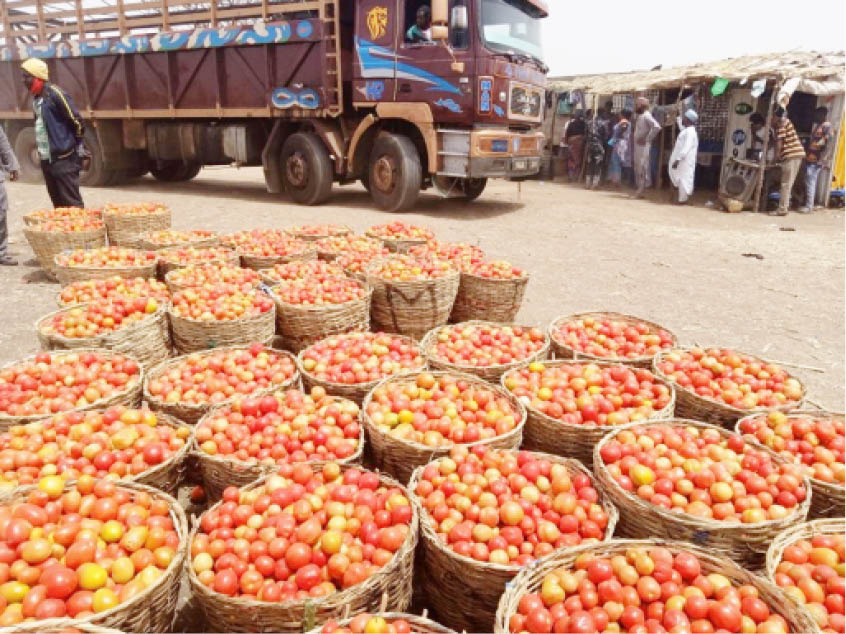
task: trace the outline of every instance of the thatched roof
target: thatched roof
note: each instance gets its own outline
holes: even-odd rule
[[[779,81],[796,79],[800,82],[796,90],[821,95],[843,93],[846,82],[844,75],[844,66],[846,59],[843,52],[827,53],[792,51],[788,52],[747,56],[706,63],[655,70],[578,76],[560,80],[551,79],[548,83],[548,88],[560,92],[579,90],[594,94],[607,95],[621,93],[632,93],[653,89],[688,87],[721,78],[736,82],[751,81],[764,78]]]

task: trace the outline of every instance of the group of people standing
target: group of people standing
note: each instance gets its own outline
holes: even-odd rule
[[[596,111],[577,112],[564,131],[562,142],[567,151],[566,157],[568,177],[571,182],[580,180],[583,162],[586,187],[593,190],[601,183],[604,174],[611,186],[618,187],[626,183],[636,186],[634,197],[643,198],[645,189],[651,186],[651,147],[662,127],[651,114],[648,99],[639,96],[635,104],[635,112],[625,109],[615,115],[610,100]],[[680,133],[670,159],[669,173],[672,182],[678,191],[678,203],[686,203],[692,194],[698,139],[695,126],[698,121],[698,114],[689,108],[679,120]]]

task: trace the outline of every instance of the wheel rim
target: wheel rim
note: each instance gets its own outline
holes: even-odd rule
[[[83,140],[83,145],[86,151],[90,158],[88,162],[89,167],[88,169],[80,168],[80,178],[85,178],[89,172],[91,165],[93,162],[93,154],[90,146],[87,142]],[[84,161],[81,165],[85,165]]]
[[[374,164],[371,186],[386,194],[390,194],[394,189],[397,181],[396,176],[397,169],[394,160],[389,155],[383,155],[376,160]]]
[[[286,179],[291,185],[297,188],[302,188],[306,186],[308,182],[308,164],[304,156],[300,152],[295,152],[287,158],[285,167]]]

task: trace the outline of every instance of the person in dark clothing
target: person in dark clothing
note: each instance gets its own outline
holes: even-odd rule
[[[606,147],[609,137],[604,112],[600,107],[598,114],[590,119],[587,128],[585,152],[586,152],[586,188],[595,189],[600,183],[604,165]]]
[[[586,130],[586,125],[582,112],[576,112],[574,118],[568,122],[564,135],[565,146],[567,149],[567,163],[568,181],[573,182],[579,180],[584,149],[584,145]]]
[[[85,151],[82,144],[84,124],[69,96],[57,86],[49,82],[49,69],[41,59],[31,58],[22,63],[24,84],[33,97],[36,143],[47,188],[54,207],[84,207],[79,188],[79,178]]]

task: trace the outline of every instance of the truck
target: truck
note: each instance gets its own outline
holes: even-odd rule
[[[21,162],[23,179],[33,180],[41,177],[30,97],[23,84],[22,60],[34,56],[47,62],[51,81],[68,93],[86,122],[84,144],[92,157],[80,180],[87,186],[113,185],[150,173],[162,182],[188,181],[207,165],[262,166],[268,191],[285,194],[298,203],[312,206],[329,200],[334,184],[363,183],[377,207],[392,212],[413,208],[421,190],[434,186],[450,196],[470,201],[481,195],[489,178],[526,179],[539,173],[544,138],[540,128],[546,104],[546,66],[542,60],[541,22],[549,13],[545,0],[147,0],[4,0],[0,5],[0,119]],[[412,39],[410,29],[419,21],[418,36]]]

